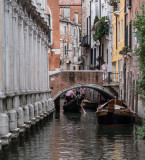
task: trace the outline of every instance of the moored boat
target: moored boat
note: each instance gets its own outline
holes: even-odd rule
[[[109,101],[104,104],[99,108],[98,108],[96,112],[98,123],[99,124],[105,124],[103,125],[110,124],[130,124],[134,122],[135,116],[135,112],[132,111],[123,101],[119,100],[111,100]]]

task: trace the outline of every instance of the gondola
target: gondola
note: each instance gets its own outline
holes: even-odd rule
[[[65,113],[80,113],[81,109],[81,104],[80,106],[82,99],[82,98],[77,96],[69,102],[67,103],[66,101],[64,104],[63,109]]]
[[[108,102],[104,104],[99,108],[98,108],[96,112],[98,124],[106,125],[107,124],[132,124],[134,122],[135,118],[135,112],[130,109],[123,101],[119,100],[116,100],[112,99],[114,100],[109,100]]]

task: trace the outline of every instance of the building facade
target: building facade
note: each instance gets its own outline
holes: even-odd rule
[[[20,0],[0,0],[0,19],[1,23],[0,28],[0,139],[4,140],[11,136],[11,133],[15,133],[23,130],[27,124],[40,118],[40,114],[46,112],[46,107],[48,107],[48,98],[50,98],[49,82],[48,71],[48,43],[49,25],[47,11],[47,1],[33,0],[34,1]]]
[[[111,43],[112,43],[111,38],[111,31],[112,25],[111,27],[112,18],[111,11],[112,11],[108,1],[103,0],[99,1],[93,0],[89,1],[83,0],[82,3],[82,53],[84,61],[84,68],[87,69],[99,69],[100,71],[102,63],[105,62],[106,62],[108,70],[108,72],[111,72],[112,71],[112,67],[111,60],[112,62],[111,55],[111,50],[112,52]],[[105,18],[105,23],[108,23],[108,34],[101,37],[97,40],[94,40],[95,30],[96,32],[95,24],[96,26],[95,22],[96,16],[98,19]]]
[[[112,47],[112,28],[111,23],[112,25],[112,16],[111,12],[112,10],[111,6],[110,6],[108,1],[104,0],[98,1],[92,0],[91,3],[91,65],[97,69],[102,69],[101,67],[104,62],[106,63],[107,67],[107,72],[112,72],[112,61],[111,56],[112,50],[111,45]],[[104,18],[105,19],[104,22],[105,24],[106,22],[107,26],[108,33],[104,35],[104,36],[100,38],[96,41],[94,39],[94,30],[93,28],[95,24],[94,23],[94,19],[97,17],[99,20]],[[95,13],[94,11],[95,9]]]
[[[82,27],[81,38],[82,54],[83,64],[83,68],[84,70],[88,70],[90,69],[91,61],[91,45],[90,47],[91,43],[91,26],[90,21],[91,17],[90,8],[90,4],[91,2],[86,0],[82,0]],[[94,10],[94,13],[96,13],[96,10]]]
[[[112,72],[118,73],[118,76],[114,77],[115,80],[119,82],[119,98],[124,100],[139,116],[143,117],[144,115],[144,108],[141,100],[140,97],[135,90],[136,86],[137,86],[137,82],[140,76],[140,74],[139,65],[137,61],[137,57],[133,55],[133,54],[138,46],[139,46],[136,35],[136,30],[133,26],[133,20],[134,20],[137,13],[141,11],[140,6],[145,4],[144,0],[134,1],[136,0],[128,0],[116,1],[114,0],[109,3],[112,7],[113,11],[112,20]]]
[[[111,22],[112,22],[111,5],[110,7],[108,1],[102,0],[97,0],[99,1],[93,0],[87,1],[89,0],[83,0],[82,3],[82,41],[81,43],[82,49],[83,69],[86,70],[101,70],[103,62],[106,62],[107,66],[107,70],[108,72],[112,72],[112,63],[111,50],[112,52],[111,43],[112,45],[111,36],[111,27],[112,29]],[[101,37],[97,40],[95,42],[94,38],[95,32],[97,28],[95,28],[95,20],[97,16],[98,20],[105,17],[106,19],[105,23],[109,24],[108,25],[108,34]],[[100,98],[100,94],[92,89],[87,89],[87,98],[91,101],[97,102],[99,103],[101,99]],[[97,98],[96,100],[96,97],[99,97],[99,99]],[[90,95],[90,99],[89,97]]]
[[[59,71],[60,69],[60,36],[59,19],[59,0],[51,1],[53,0],[47,0],[47,11],[49,18],[49,24],[50,28],[49,37],[49,70],[52,71]]]
[[[138,113],[139,116],[143,117],[144,115],[144,108],[141,100],[139,95],[136,93],[135,89],[137,85],[137,81],[138,81],[140,76],[140,72],[139,65],[137,61],[137,57],[133,55],[133,54],[138,46],[139,46],[136,35],[136,30],[134,26],[133,28],[133,20],[134,20],[137,13],[141,12],[140,6],[142,5],[145,6],[145,4],[144,0],[134,1],[136,0],[127,0],[125,4],[125,40],[124,45],[125,45],[127,49],[124,53],[122,57],[123,66],[123,70],[122,85],[120,85],[120,90],[123,91],[124,91],[122,97],[133,110]]]
[[[115,75],[114,80],[119,81],[120,77],[121,77],[122,69],[122,56],[119,52],[124,46],[125,40],[124,33],[125,35],[124,28],[124,23],[125,25],[124,18],[124,14],[125,0],[120,0],[122,1],[111,1],[110,4],[112,7],[113,14],[112,15],[112,72],[115,73],[119,73]]]
[[[81,29],[81,0],[72,1],[60,0],[59,4],[60,14],[60,46],[61,54],[60,58],[61,62],[61,70],[80,70],[82,69],[81,65],[82,61],[81,56],[80,35]]]

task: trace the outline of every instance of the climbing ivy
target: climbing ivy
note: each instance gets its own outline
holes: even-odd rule
[[[138,81],[138,85],[139,83],[138,88],[139,94],[140,94],[143,101],[144,103],[145,101],[145,9],[142,5],[141,8],[141,12],[136,15],[136,19],[134,21],[134,26],[136,29],[136,35],[139,43],[139,47],[136,50],[135,54],[138,58],[139,65],[141,73],[140,79]]]
[[[139,66],[141,73],[140,77],[138,81],[138,93],[140,94],[143,101],[143,105],[145,105],[145,9],[142,5],[141,7],[141,12],[137,14],[135,19],[134,22],[134,26],[136,29],[136,35],[139,43],[139,47],[136,50],[135,54],[138,58]],[[144,138],[145,138],[145,119],[141,128],[140,126],[138,129],[138,134]]]
[[[108,35],[109,31],[109,25],[105,20],[108,18],[106,17],[102,17],[99,19],[98,19],[97,15],[94,20],[94,23],[93,30],[95,30],[95,33],[93,37],[94,41],[97,41],[98,40],[105,35]]]

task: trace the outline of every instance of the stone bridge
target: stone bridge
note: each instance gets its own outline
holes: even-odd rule
[[[50,74],[50,87],[52,91],[51,94],[53,101],[54,101],[62,94],[71,89],[78,88],[78,87],[82,87],[91,88],[98,91],[103,96],[109,99],[116,98],[114,97],[118,95],[117,94],[112,87],[110,90],[109,87],[103,85],[103,73],[102,71],[90,70],[82,70],[76,71],[72,70],[74,71],[67,71],[55,72]]]

